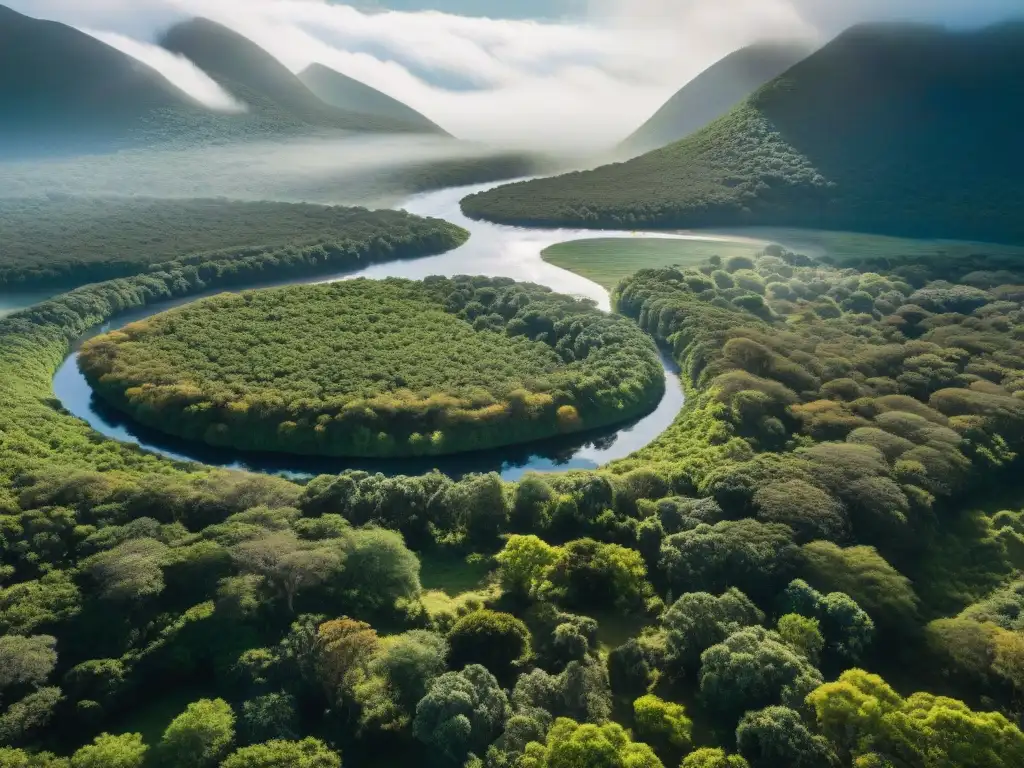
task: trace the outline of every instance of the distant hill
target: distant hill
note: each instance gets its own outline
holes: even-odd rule
[[[202,115],[206,110],[172,85],[155,70],[92,37],[61,23],[33,19],[0,5],[0,154],[22,155],[30,150],[73,146],[87,148],[110,143],[142,128],[158,114],[175,114],[179,120]]]
[[[167,48],[187,56],[248,105],[246,114],[220,114],[197,102],[149,66],[91,36],[61,23],[32,18],[0,5],[0,160],[79,154],[152,146],[198,146],[216,143],[296,137],[338,130],[383,133],[445,133],[413,110],[405,118],[397,113],[402,104],[394,102],[395,115],[372,109],[374,90],[352,81],[349,90],[358,109],[344,110],[323,102],[277,60],[249,40],[213,22],[197,20],[173,27],[165,37]]]
[[[299,79],[320,99],[330,105],[352,112],[402,121],[425,133],[433,133],[447,135],[445,131],[420,113],[400,101],[342,73],[320,64],[313,64],[298,75]]]
[[[740,49],[714,64],[684,86],[632,135],[622,142],[619,149],[630,156],[638,155],[679,140],[702,128],[723,115],[759,88],[811,54],[815,47],[806,42],[763,42]]]
[[[470,216],[517,224],[679,228],[770,225],[849,230],[899,235],[1024,242],[1024,158],[1019,131],[1024,123],[1024,23],[1007,23],[972,32],[954,32],[930,26],[885,24],[854,27],[762,88],[723,117],[685,139],[635,159],[590,171],[506,186],[465,198],[462,209]]]
[[[258,113],[298,120],[313,128],[389,132],[419,132],[423,128],[407,120],[384,115],[339,108],[323,101],[277,59],[247,38],[226,27],[207,19],[197,18],[174,26],[163,35],[159,43],[168,50],[183,55]]]

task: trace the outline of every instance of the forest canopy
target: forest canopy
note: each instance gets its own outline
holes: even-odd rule
[[[461,230],[441,220],[425,220],[403,212],[280,202],[246,202],[217,199],[162,199],[72,196],[55,194],[32,198],[0,198],[0,289],[21,290],[60,288],[220,259],[274,255],[278,258],[336,263],[341,259],[356,254],[362,243],[373,243],[373,250],[397,250],[388,257],[402,256],[400,249],[412,239],[429,235],[449,238],[447,248],[469,236]]]
[[[962,279],[942,259],[870,271],[836,268],[774,247],[758,257],[711,259],[688,268],[645,270],[624,281],[613,296],[616,307],[664,345],[679,364],[688,404],[669,428],[645,449],[599,470],[527,475],[512,483],[490,475],[405,477],[350,471],[303,482],[174,462],[98,435],[58,406],[51,378],[79,336],[124,310],[313,268],[274,261],[216,260],[86,286],[0,320],[0,741],[0,764],[49,768],[166,765],[338,767],[429,764],[433,768],[561,768],[566,765],[665,768],[1017,767],[1022,761],[1024,520],[1018,503],[1024,381],[1022,274],[1008,270]],[[1006,491],[1006,509],[974,508],[994,487]]]
[[[633,417],[652,406],[663,391],[664,379],[653,342],[626,319],[599,311],[593,304],[507,279],[434,277],[421,282],[396,279],[343,281],[327,285],[290,287],[221,295],[152,317],[86,342],[79,355],[79,365],[101,396],[149,426],[217,446],[343,456],[388,456],[440,454],[505,445],[607,425]]]
[[[506,224],[606,228],[653,227],[675,229],[758,226],[786,226],[920,237],[941,237],[1021,244],[1024,238],[1019,211],[1023,199],[1017,181],[1024,167],[1013,125],[1018,121],[1024,71],[1019,53],[1024,37],[1020,23],[1007,22],[969,31],[922,25],[865,25],[852,28],[747,97],[725,115],[687,137],[626,162],[607,164],[596,169],[513,183],[473,194],[461,201],[466,215]]]

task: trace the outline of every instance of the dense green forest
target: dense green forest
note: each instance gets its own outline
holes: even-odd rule
[[[1024,159],[1016,132],[1024,99],[1024,23],[1008,23],[979,31],[955,32],[926,26],[870,25],[851,29],[765,86],[717,121],[681,141],[626,162],[577,173],[509,185],[467,197],[462,204],[465,214],[507,224],[571,225],[600,228],[665,227],[787,226],[1024,243],[1024,227],[1019,212],[1024,204],[1019,178],[1024,174]]]
[[[600,471],[532,476],[504,484],[497,475],[395,477],[349,472],[304,483],[171,462],[98,436],[52,401],[51,377],[77,336],[124,309],[221,287],[245,275],[272,278],[289,265],[225,259],[86,286],[0,321],[0,670],[0,763],[15,766],[340,766],[428,763],[444,768],[676,768],[872,768],[1010,768],[1024,763],[1022,634],[1024,526],[1015,489],[1024,430],[1023,276],[977,268],[958,285],[946,281],[960,268],[942,261],[879,272],[838,269],[774,248],[764,255],[637,273],[614,293],[616,306],[669,348],[680,364],[690,399],[674,425],[649,447]],[[465,560],[444,570],[492,573],[472,598],[428,602],[422,586],[438,563]],[[1016,502],[974,510],[981,492],[1002,486]],[[152,706],[180,701],[153,726]]]
[[[139,321],[85,342],[78,363],[97,393],[144,424],[184,438],[243,449],[325,455],[375,457],[443,454],[485,449],[605,426],[631,418],[654,406],[664,390],[664,377],[653,342],[629,320],[599,311],[593,303],[554,293],[549,289],[504,278],[432,277],[423,282],[361,279],[316,286],[297,286],[221,295]]]
[[[440,220],[425,220],[402,212],[289,203],[191,199],[99,198],[52,195],[38,198],[0,198],[0,289],[31,290],[46,287],[66,287],[191,264],[228,259],[274,258],[322,265],[339,271],[359,262],[390,258],[411,245],[408,256],[444,250],[467,235]]]

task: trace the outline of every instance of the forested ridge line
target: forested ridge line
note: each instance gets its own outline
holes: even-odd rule
[[[145,424],[177,436],[240,449],[341,456],[440,455],[533,441],[625,421],[652,408],[664,391],[664,377],[654,343],[629,320],[600,311],[595,304],[507,278],[431,277],[420,283],[401,279],[344,281],[326,285],[277,288],[215,297],[145,319],[87,341],[78,355],[79,366],[100,396]]]
[[[420,219],[404,212],[294,203],[229,201],[222,199],[170,199],[52,196],[43,198],[0,198],[0,288],[11,290],[62,288],[149,272],[173,271],[176,267],[240,259],[264,258],[298,262],[372,260],[399,257],[388,253],[389,243],[400,250],[406,241],[426,236]]]
[[[501,186],[465,197],[461,205],[467,216],[514,225],[684,229],[756,226],[798,227],[905,236],[1022,243],[1020,178],[1024,165],[1013,126],[1019,123],[1024,64],[1019,54],[1024,38],[1021,24],[1008,22],[981,29],[953,30],[923,25],[882,24],[853,27],[751,94],[722,117],[681,140],[628,161],[582,171]]]

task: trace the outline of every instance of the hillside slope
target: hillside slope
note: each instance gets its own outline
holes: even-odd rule
[[[752,45],[734,52],[711,66],[685,85],[633,134],[621,143],[620,150],[633,157],[679,140],[702,128],[723,115],[760,87],[781,74],[809,55],[814,50],[810,44],[799,42],[765,42]]]
[[[64,24],[31,18],[0,5],[0,157],[6,153],[21,155],[33,149],[47,150],[59,146],[89,147],[114,141],[142,128],[154,115],[172,113],[183,119],[202,115],[206,111],[151,68],[96,39]]]
[[[352,112],[394,120],[399,120],[409,124],[410,128],[426,133],[447,135],[447,132],[420,113],[398,100],[370,86],[323,65],[316,63],[299,73],[298,77],[311,92],[327,104]]]
[[[326,103],[312,93],[302,81],[269,53],[245,37],[226,27],[204,18],[196,18],[172,27],[161,37],[161,45],[168,50],[183,55],[244,102],[256,113],[269,116],[279,115],[286,120],[297,120],[313,128],[389,132],[414,132],[420,129],[405,120],[342,109]]]
[[[1015,242],[1024,241],[1024,190],[1019,181],[1024,172],[1019,132],[1024,110],[1024,23],[1008,23],[972,32],[953,32],[931,26],[875,25],[855,27],[762,88],[728,114],[686,139],[629,161],[585,172],[511,185],[466,198],[462,206],[467,215],[508,223],[551,225],[681,227],[769,225],[840,229],[891,234]]]

